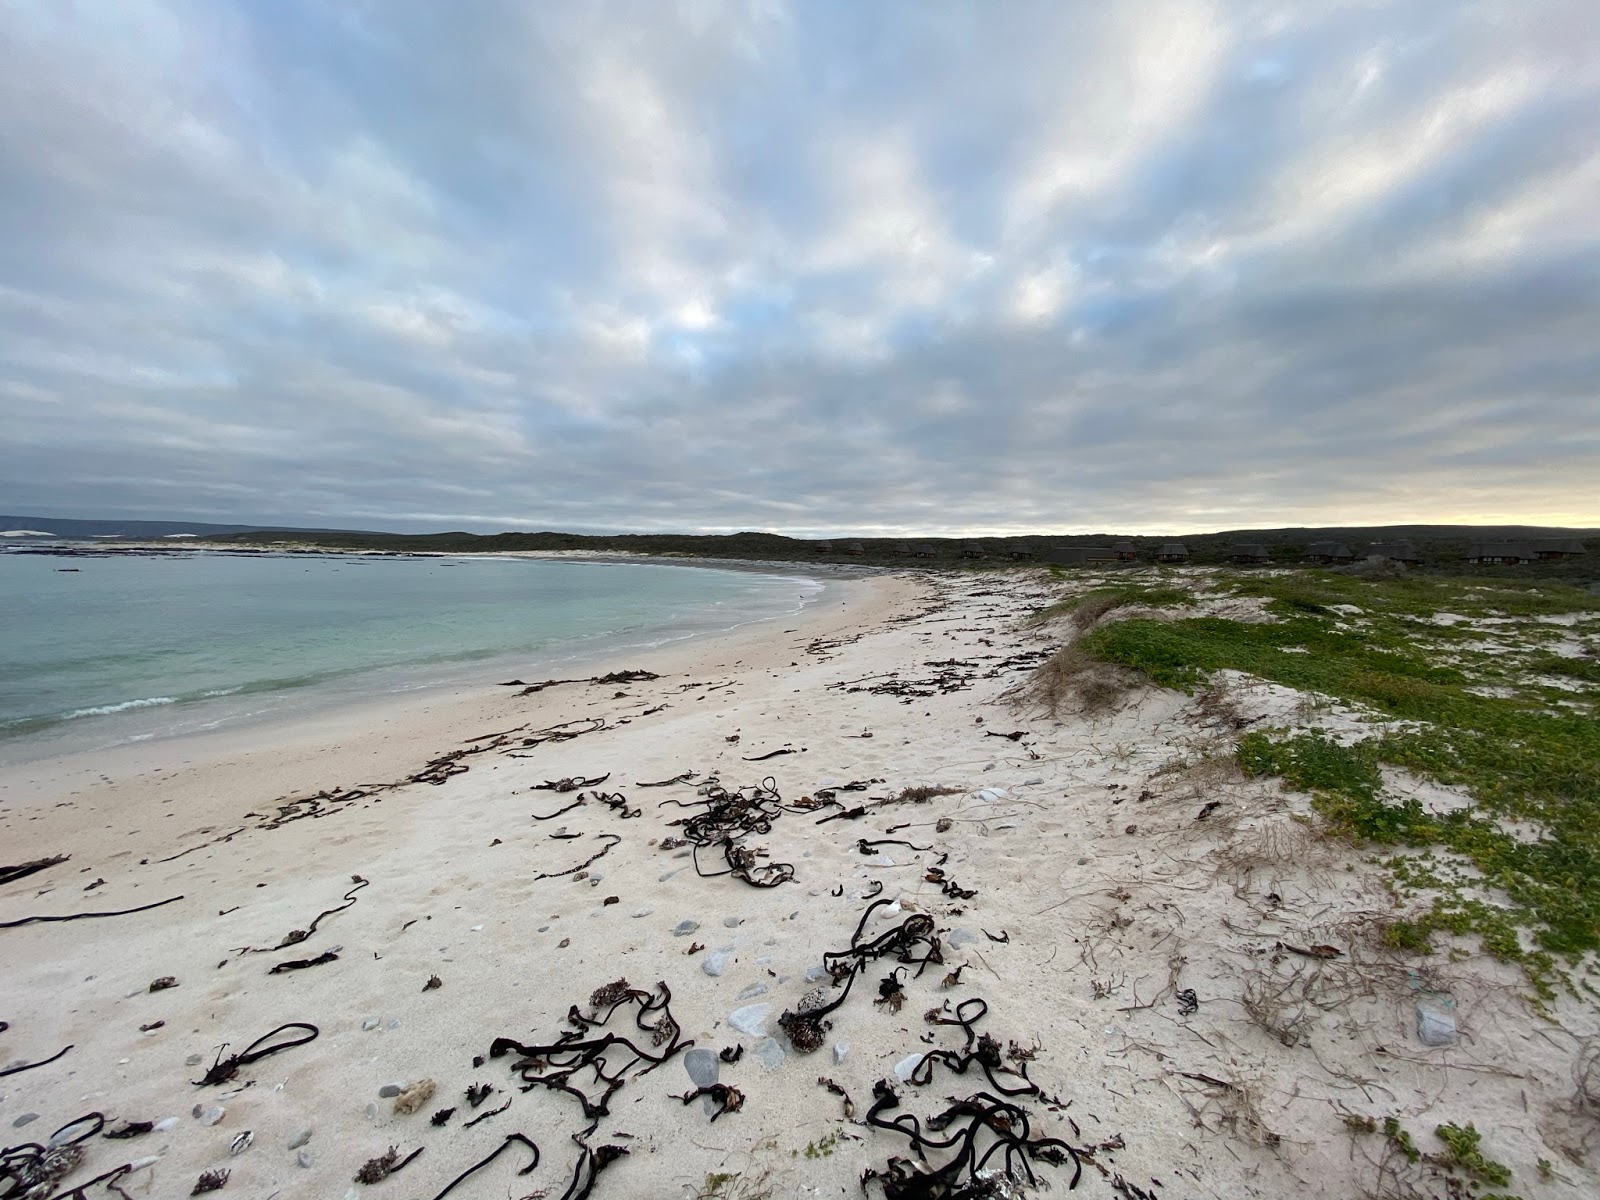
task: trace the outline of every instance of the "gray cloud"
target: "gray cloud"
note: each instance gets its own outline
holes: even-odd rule
[[[1252,524],[1497,519],[1600,523],[1600,68],[1592,54],[1600,18],[1587,2],[1241,3],[629,3],[532,6],[501,0],[220,5],[203,0],[10,5],[0,19],[0,477],[0,509],[413,528],[774,529],[799,533],[1067,529],[1175,530]]]

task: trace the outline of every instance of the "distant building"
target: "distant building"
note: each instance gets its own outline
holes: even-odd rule
[[[813,544],[813,551],[816,553],[832,553],[834,548],[832,542],[828,541],[820,541]]]
[[[987,552],[985,547],[980,542],[968,542],[962,545],[961,554],[962,558],[980,559],[986,556]]]
[[[859,541],[844,541],[841,545],[842,552],[849,555],[861,555],[865,553],[863,544]]]
[[[1013,547],[1008,552],[1010,558],[1017,561],[1032,561],[1036,556],[1035,551],[1027,547]]]
[[[1158,545],[1155,555],[1157,562],[1161,563],[1184,564],[1189,560],[1189,552],[1185,544],[1180,542],[1169,542]]]
[[[926,543],[922,543],[915,547],[913,552],[916,557],[926,559],[930,559],[936,557],[936,549],[934,545]]]
[[[1399,540],[1388,542],[1376,542],[1368,544],[1363,551],[1362,558],[1384,560],[1412,565],[1420,563],[1420,556],[1413,542],[1409,540]]]
[[[1354,561],[1354,554],[1346,543],[1326,541],[1310,544],[1305,555],[1305,560],[1325,565],[1346,564]]]
[[[1540,561],[1557,561],[1586,555],[1586,546],[1578,539],[1543,539],[1533,543],[1533,547]]]
[[[1135,561],[1138,557],[1138,550],[1135,544],[1130,540],[1120,540],[1113,545],[1112,549],[1119,561]]]
[[[911,544],[904,542],[898,542],[892,546],[891,551],[894,555],[903,556],[910,556],[912,552]]]
[[[1469,545],[1466,557],[1468,562],[1484,565],[1518,565],[1538,561],[1538,552],[1531,542],[1505,542],[1476,542]]]
[[[1270,555],[1265,544],[1241,543],[1233,545],[1229,555],[1230,561],[1236,564],[1247,565],[1257,565],[1270,563]]]
[[[1109,565],[1118,561],[1115,550],[1109,547],[1054,547],[1047,552],[1046,561],[1052,565],[1077,566]]]

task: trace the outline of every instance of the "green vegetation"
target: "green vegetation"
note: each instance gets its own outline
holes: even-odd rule
[[[1034,613],[1032,619],[1035,623],[1044,623],[1070,615],[1076,628],[1085,628],[1107,612],[1126,606],[1169,607],[1192,605],[1195,599],[1189,589],[1165,584],[1124,584],[1093,589],[1064,599]]]
[[[1537,618],[1573,612],[1586,629],[1600,628],[1600,597],[1574,588],[1406,578],[1379,581],[1319,572],[1244,574],[1232,580],[1233,593],[1263,598],[1274,620],[1255,624],[1203,616],[1178,620],[1130,619],[1100,626],[1081,638],[1077,651],[1137,670],[1162,685],[1191,692],[1205,685],[1211,671],[1232,669],[1350,705],[1374,721],[1372,735],[1354,744],[1319,730],[1251,732],[1239,743],[1239,763],[1251,776],[1274,775],[1308,794],[1338,836],[1405,849],[1386,861],[1402,895],[1428,894],[1432,907],[1387,929],[1394,946],[1426,951],[1432,932],[1476,933],[1489,953],[1523,963],[1540,993],[1548,995],[1557,956],[1572,961],[1600,945],[1600,693],[1550,685],[1552,674],[1587,683],[1600,673],[1600,662],[1551,654],[1543,643],[1569,632]],[[1380,767],[1387,765],[1462,790],[1460,809],[1436,814],[1386,792]],[[1480,628],[1435,622],[1439,613],[1490,621]]]
[[[1464,1128],[1451,1124],[1443,1124],[1435,1128],[1435,1134],[1448,1148],[1442,1164],[1472,1180],[1498,1187],[1507,1186],[1513,1174],[1509,1168],[1484,1156],[1480,1148],[1481,1136],[1470,1121]]]
[[[790,1156],[795,1157],[802,1155],[807,1159],[813,1160],[821,1158],[831,1157],[837,1146],[839,1139],[837,1132],[831,1132],[816,1142],[808,1142],[803,1151],[792,1151]]]

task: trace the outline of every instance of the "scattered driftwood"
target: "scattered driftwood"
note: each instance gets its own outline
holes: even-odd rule
[[[69,855],[61,854],[14,865],[0,867],[0,885],[11,883],[58,864],[68,861]]]
[[[56,915],[33,916],[11,921],[0,922],[0,929],[20,927],[35,923],[66,922],[84,919],[103,918],[127,915],[152,910],[184,899],[183,894],[161,901],[122,910]]]

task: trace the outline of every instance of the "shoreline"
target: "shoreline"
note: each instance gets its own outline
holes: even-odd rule
[[[156,1126],[130,1142],[94,1140],[73,1182],[137,1161],[122,1185],[135,1196],[186,1194],[201,1170],[231,1169],[230,1195],[431,1196],[520,1132],[542,1149],[531,1176],[520,1148],[461,1186],[463,1198],[560,1191],[587,1160],[570,1139],[590,1124],[571,1093],[523,1083],[494,1040],[537,1046],[597,1025],[608,984],[666,1003],[677,1028],[640,1038],[631,999],[604,1028],[667,1058],[654,1072],[629,1067],[587,1144],[626,1150],[595,1183],[592,1196],[792,1198],[855,1194],[864,1173],[912,1152],[904,1134],[864,1120],[880,1082],[924,1123],[956,1097],[1011,1086],[1034,1131],[1073,1146],[1086,1197],[1314,1197],[1384,1194],[1387,1143],[1360,1131],[1394,1116],[1429,1150],[1435,1125],[1473,1123],[1528,1200],[1594,1195],[1600,1178],[1581,1158],[1595,1118],[1573,1095],[1573,1073],[1600,1039],[1593,1008],[1559,994],[1535,1017],[1517,967],[1476,954],[1403,955],[1374,933],[1398,906],[1368,850],[1318,836],[1311,798],[1230,766],[1240,729],[1295,722],[1303,696],[1232,676],[1199,696],[1139,685],[1105,711],[1048,713],[1016,691],[1070,630],[1028,616],[1096,575],[1067,583],[1027,570],[974,578],[884,575],[797,620],[604,664],[659,671],[660,678],[466,698],[379,728],[324,727],[320,742],[38,784],[0,810],[8,861],[72,857],[0,889],[0,921],[107,911],[107,919],[0,927],[7,970],[0,1063],[43,1064],[0,1080],[0,1122],[37,1141],[88,1111]],[[213,1087],[199,1084],[223,1042],[235,1053],[287,1022],[310,1022],[318,1035]],[[868,957],[848,993],[823,968],[898,930],[929,929],[940,954]],[[724,869],[725,848],[684,824],[706,812],[713,780],[736,828],[754,886]],[[391,1148],[426,1150],[399,1184],[351,1185],[362,1164]],[[1417,1006],[1447,997],[1458,1037],[1441,1047],[1419,1041]],[[831,1006],[814,1050],[777,1023],[819,999]],[[710,1123],[713,1102],[684,1103],[708,1078],[736,1088],[743,1106]],[[1040,1177],[1065,1190],[1074,1167],[1034,1160]],[[995,1038],[992,1064],[961,1058],[977,1035]],[[434,1094],[409,1113],[393,1097],[427,1081]],[[1544,1178],[1548,1146],[1574,1147]],[[480,1109],[467,1086],[493,1088]]]

